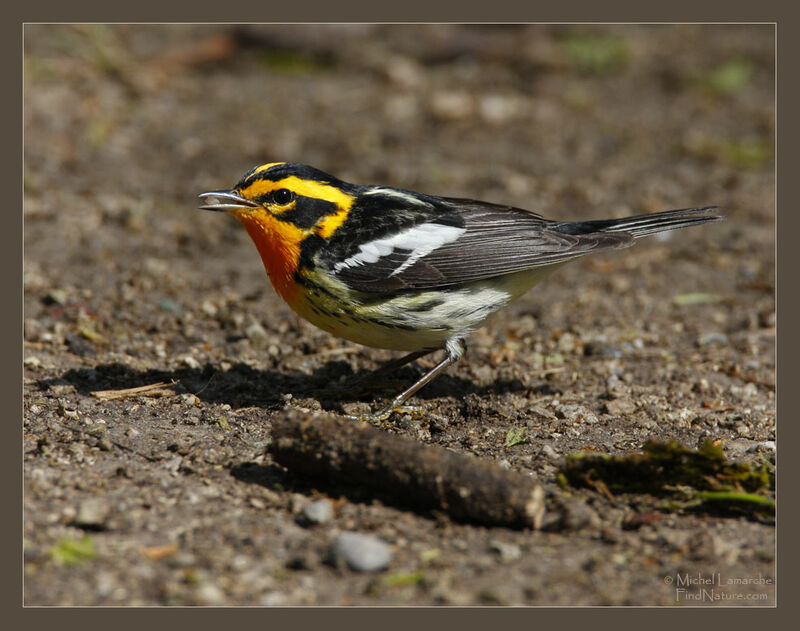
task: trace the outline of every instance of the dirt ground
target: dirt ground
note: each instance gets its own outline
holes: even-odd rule
[[[29,25],[25,28],[24,383],[24,515],[25,605],[774,605],[775,524],[770,514],[693,508],[664,496],[572,487],[560,475],[567,455],[581,450],[618,455],[639,454],[647,440],[674,441],[692,449],[714,440],[730,460],[758,467],[775,463],[774,32],[770,25],[558,26],[112,26]],[[370,394],[349,395],[348,381],[395,355],[333,338],[297,318],[272,291],[252,242],[235,219],[195,209],[199,192],[232,186],[253,165],[281,160],[309,163],[343,179],[517,205],[557,219],[588,219],[708,204],[720,205],[727,221],[640,241],[634,248],[574,261],[473,335],[466,358],[418,394],[422,415],[394,415],[384,430],[534,476],[546,489],[548,513],[561,516],[540,530],[483,527],[392,504],[392,488],[377,496],[336,480],[312,481],[275,463],[268,451],[273,424],[293,409],[349,413],[376,408],[432,364],[429,357],[401,370]],[[330,561],[330,543],[348,530],[374,536],[389,546],[392,561],[381,572],[358,572]],[[154,390],[113,400],[94,393],[159,384]],[[312,523],[309,505],[328,496],[334,513]]]

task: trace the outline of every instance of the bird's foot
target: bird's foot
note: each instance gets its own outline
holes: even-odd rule
[[[425,415],[425,411],[421,406],[402,404],[396,405],[392,404],[376,412],[354,415],[345,415],[348,419],[360,422],[364,422],[372,424],[381,424],[385,422],[394,414],[407,414],[416,417],[421,417]]]

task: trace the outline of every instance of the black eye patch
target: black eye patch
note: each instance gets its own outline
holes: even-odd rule
[[[323,217],[337,212],[339,208],[336,204],[328,201],[310,197],[302,196],[294,196],[297,201],[296,206],[292,209],[275,215],[276,219],[292,223],[302,229],[308,229],[314,226]]]

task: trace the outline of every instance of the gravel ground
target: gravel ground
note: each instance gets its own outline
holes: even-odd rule
[[[623,456],[639,454],[647,441],[675,441],[694,450],[710,439],[733,461],[769,468],[774,461],[775,417],[774,32],[772,26],[260,26],[28,26],[25,30],[25,218],[24,513],[25,604],[33,605],[773,605],[775,594],[774,520],[769,514],[693,507],[669,497],[568,486],[561,474],[567,456],[581,450]],[[399,371],[370,394],[341,387],[394,355],[335,339],[297,318],[271,290],[249,236],[234,219],[195,210],[198,192],[232,186],[250,166],[281,160],[309,163],[347,180],[513,204],[559,219],[599,218],[717,203],[727,221],[644,240],[632,248],[571,263],[472,336],[466,358],[418,394],[422,414],[394,416],[384,430],[536,477],[547,492],[548,526],[540,530],[491,529],[392,504],[392,488],[378,497],[336,480],[309,480],[276,464],[268,451],[272,426],[292,409],[353,413],[377,407],[431,364],[428,358]],[[96,392],[156,385],[117,399]]]

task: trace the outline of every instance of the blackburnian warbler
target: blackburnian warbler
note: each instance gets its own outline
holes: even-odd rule
[[[561,264],[589,253],[630,246],[638,237],[722,219],[714,207],[691,208],[615,219],[568,222],[553,221],[527,210],[473,200],[439,197],[386,186],[352,185],[307,165],[278,162],[255,167],[232,189],[201,193],[202,209],[228,212],[241,220],[257,248],[275,290],[296,313],[329,333],[367,346],[411,352],[393,363],[396,367],[439,349],[446,351],[443,360],[395,398],[389,406],[374,418],[384,419],[422,387],[465,354],[465,338],[484,323],[491,314],[527,292]]]

